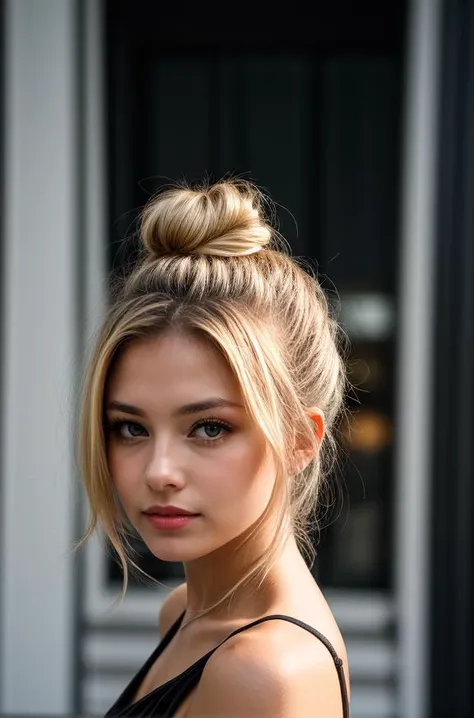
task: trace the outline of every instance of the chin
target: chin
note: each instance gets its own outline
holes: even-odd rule
[[[177,540],[172,538],[168,539],[164,537],[157,540],[147,541],[142,537],[149,550],[157,559],[167,562],[171,562],[188,563],[208,556],[228,545],[230,541],[225,541],[222,543],[215,543],[204,542],[200,545],[196,540],[188,539]]]
[[[211,551],[201,550],[196,546],[195,542],[180,541],[167,540],[163,538],[159,541],[155,541],[145,542],[150,552],[158,559],[162,561],[169,562],[186,563],[200,558]]]

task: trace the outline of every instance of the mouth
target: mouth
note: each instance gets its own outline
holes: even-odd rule
[[[199,514],[192,512],[186,510],[178,507],[170,506],[160,507],[162,506],[154,506],[145,510],[143,513],[148,516],[153,517],[179,518],[188,517],[195,517],[199,515]]]
[[[154,528],[163,531],[168,531],[181,529],[187,526],[200,516],[198,514],[192,514],[188,513],[184,514],[168,514],[153,512],[144,512],[145,516]]]

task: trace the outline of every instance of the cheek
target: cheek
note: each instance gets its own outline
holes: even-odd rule
[[[107,462],[111,481],[121,498],[126,498],[127,490],[132,489],[134,476],[133,463],[127,460],[127,455],[122,452],[116,447],[111,446],[108,450],[107,455]]]
[[[204,483],[206,492],[214,504],[218,503],[226,517],[231,516],[233,522],[243,519],[250,514],[256,514],[255,519],[262,513],[270,498],[275,479],[275,471],[273,463],[266,454],[265,447],[259,442],[249,448],[249,441],[244,441],[234,446],[232,452],[226,452],[218,466],[211,466]]]

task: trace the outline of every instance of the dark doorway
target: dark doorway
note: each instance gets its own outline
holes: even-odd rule
[[[343,469],[331,477],[332,494],[340,497],[322,534],[315,570],[324,586],[390,589],[392,554],[392,438],[397,316],[397,278],[400,145],[406,4],[399,1],[379,3],[331,2],[314,9],[311,18],[287,5],[284,14],[253,6],[251,13],[240,11],[225,19],[205,7],[113,0],[106,4],[107,51],[108,197],[109,255],[111,269],[123,268],[134,251],[134,223],[138,211],[157,188],[177,179],[219,178],[228,173],[245,176],[267,190],[277,203],[280,228],[296,254],[310,257],[333,301],[351,341],[350,377],[357,390],[351,404],[353,418],[341,433]],[[143,549],[143,565],[162,577],[167,568],[153,562]],[[120,579],[111,566],[110,579]],[[177,567],[168,568],[176,576]]]

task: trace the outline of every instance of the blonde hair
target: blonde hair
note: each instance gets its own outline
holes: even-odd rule
[[[270,503],[251,535],[257,531],[272,510],[278,512],[280,529],[267,551],[218,603],[225,601],[247,580],[262,581],[290,530],[294,532],[301,549],[312,557],[312,546],[307,526],[317,501],[319,488],[334,454],[334,426],[344,402],[345,372],[340,350],[338,324],[329,314],[327,299],[317,279],[285,251],[282,241],[265,216],[263,195],[249,182],[230,180],[198,187],[181,186],[166,190],[152,199],[142,213],[140,227],[143,254],[116,296],[99,336],[86,375],[80,418],[79,461],[91,509],[91,519],[84,540],[101,524],[123,567],[123,596],[128,582],[127,560],[131,563],[129,529],[116,500],[107,464],[106,434],[103,423],[105,390],[111,367],[120,350],[133,340],[175,329],[203,337],[221,352],[238,379],[247,411],[263,432],[277,464],[277,479]],[[314,450],[314,458],[299,474],[294,471],[295,440]],[[307,409],[318,406],[325,416],[325,434],[320,447]]]

